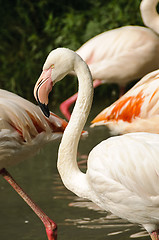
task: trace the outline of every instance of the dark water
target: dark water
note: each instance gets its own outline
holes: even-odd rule
[[[131,238],[136,239],[140,237],[140,239],[150,239],[146,232],[140,227],[123,220],[103,211],[90,202],[77,197],[63,186],[56,168],[57,152],[59,144],[59,141],[47,145],[38,155],[33,158],[23,162],[9,170],[12,175],[21,186],[58,225],[58,240],[79,240],[84,239],[107,240],[122,240]],[[1,177],[0,180],[0,240],[4,240],[8,239],[15,240],[42,240],[47,239],[44,228],[41,222],[38,218],[26,204],[8,184]],[[84,128],[90,131],[88,138],[80,142],[79,151],[79,162],[81,155],[87,155],[92,148],[98,143],[109,136],[108,131],[103,127],[92,129]],[[98,105],[95,110],[91,113],[90,120],[100,111]],[[86,166],[82,163],[81,167],[82,171],[85,171]]]

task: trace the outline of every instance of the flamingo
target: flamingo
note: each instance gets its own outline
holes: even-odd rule
[[[80,197],[89,199],[103,209],[110,211],[115,215],[134,223],[141,224],[148,232],[153,240],[159,240],[159,173],[159,134],[141,132],[139,133],[129,133],[124,135],[112,137],[103,141],[93,148],[89,154],[88,159],[88,165],[86,173],[81,172],[77,163],[77,151],[80,135],[89,114],[93,97],[93,87],[91,74],[87,65],[80,56],[73,51],[63,48],[59,48],[50,52],[44,64],[42,73],[37,82],[34,89],[34,95],[37,101],[49,112],[47,107],[48,103],[48,94],[51,90],[53,85],[64,78],[70,71],[74,70],[77,75],[79,83],[79,94],[69,122],[64,132],[59,148],[57,165],[59,173],[64,184],[68,189]]]
[[[15,181],[6,169],[6,168],[15,164],[21,161],[27,156],[35,154],[42,146],[48,142],[55,140],[62,135],[67,124],[65,120],[63,120],[56,115],[52,113],[51,114],[49,119],[44,116],[41,111],[39,107],[19,96],[5,90],[0,89],[0,173],[3,177],[16,191],[32,209],[42,221],[46,229],[48,240],[56,240],[57,230],[56,231],[57,226],[31,199],[22,189]]]
[[[110,106],[106,108],[101,112],[93,119],[91,127],[102,125],[107,126],[110,130],[112,134],[122,134],[132,132],[148,132],[155,133],[159,134],[159,128],[158,124],[159,120],[159,69],[150,73],[145,76],[125,94]]]
[[[124,94],[127,83],[134,80],[138,80],[148,73],[155,70],[159,68],[159,38],[157,34],[159,34],[159,18],[157,12],[155,11],[158,0],[142,0],[140,7],[142,18],[145,24],[149,28],[138,26],[126,26],[104,32],[90,39],[75,52],[80,55],[88,65],[91,71],[94,82],[94,88],[102,84],[109,83],[117,83],[120,87],[120,97]],[[70,118],[70,114],[69,107],[76,101],[77,97],[77,93],[69,98],[60,105],[60,109],[64,116],[69,120]]]

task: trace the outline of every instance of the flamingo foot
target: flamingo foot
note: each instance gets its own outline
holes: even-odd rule
[[[50,219],[48,219],[49,223],[50,224],[45,224],[46,232],[48,239],[49,240],[57,240],[57,226],[55,222]]]

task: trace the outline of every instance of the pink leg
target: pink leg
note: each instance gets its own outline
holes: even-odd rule
[[[78,96],[78,93],[75,93],[75,94],[66,100],[62,103],[60,105],[60,109],[62,113],[68,121],[69,120],[70,120],[71,115],[69,109],[71,105],[75,102]]]
[[[152,240],[159,240],[159,230],[155,230],[157,231],[153,231],[150,235]]]
[[[31,199],[22,189],[14,180],[10,174],[9,174],[5,168],[4,168],[0,170],[0,173],[3,177],[15,190],[23,199],[32,209],[35,213],[41,220],[43,223],[45,227],[48,239],[49,240],[56,240],[57,238],[57,227],[56,223],[55,223],[39,208]]]
[[[75,94],[66,100],[62,103],[61,102],[60,109],[61,111],[68,121],[70,119],[71,115],[69,109],[71,105],[75,102],[78,96],[78,93],[75,93]],[[95,88],[101,85],[102,84],[100,80],[96,79],[98,80],[94,80],[93,85],[94,89]]]

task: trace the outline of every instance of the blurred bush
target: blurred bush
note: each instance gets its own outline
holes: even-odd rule
[[[67,47],[75,50],[92,37],[104,31],[126,25],[142,25],[139,8],[140,0],[84,0],[85,1],[77,0],[22,0],[6,0],[1,3],[0,14],[0,19],[1,23],[0,30],[0,88],[15,92],[25,98],[33,100],[33,87],[41,72],[42,66],[48,53],[53,49],[59,47]],[[62,82],[56,86],[56,90],[52,100],[61,102],[76,91],[76,81],[70,81],[70,77],[67,77],[67,80]],[[98,92],[99,97],[105,96],[105,90]]]

